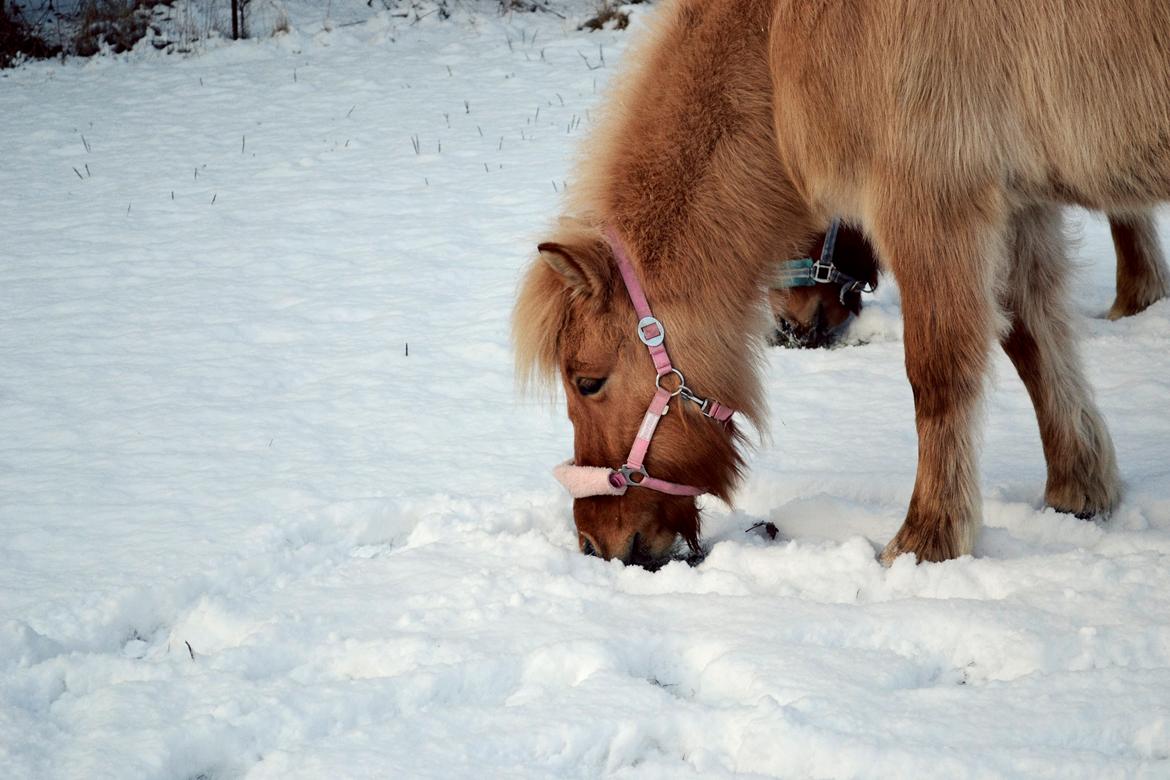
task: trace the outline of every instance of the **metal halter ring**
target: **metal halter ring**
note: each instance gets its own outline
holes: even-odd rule
[[[656,375],[655,384],[657,389],[663,389],[661,386],[661,379],[671,373],[677,375],[679,382],[679,386],[669,394],[673,397],[680,395],[686,388],[685,378],[681,372],[677,369],[672,367],[667,374],[660,374]]]
[[[641,486],[643,481],[649,476],[644,466],[640,466],[636,468],[632,467],[627,464],[622,466],[618,471],[621,475],[627,485]],[[636,481],[631,477],[637,474],[640,478]]]

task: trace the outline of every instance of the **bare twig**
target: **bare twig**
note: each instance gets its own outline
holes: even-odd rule
[[[745,529],[745,533],[750,533],[755,531],[759,531],[768,536],[769,539],[774,540],[777,536],[779,532],[778,527],[773,523],[769,521],[761,521]]]
[[[593,65],[588,58],[582,52],[578,51],[579,56],[582,58],[586,65],[589,70],[594,70],[599,69],[603,65]]]

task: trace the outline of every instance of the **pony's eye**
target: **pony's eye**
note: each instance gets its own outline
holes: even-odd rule
[[[581,395],[586,396],[594,395],[600,391],[606,382],[606,377],[598,378],[580,377],[575,380],[577,388]]]

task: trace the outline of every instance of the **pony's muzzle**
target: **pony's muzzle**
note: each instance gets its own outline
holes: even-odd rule
[[[606,559],[615,558],[626,564],[635,564],[649,566],[653,561],[642,548],[642,536],[640,532],[635,531],[615,546],[621,551],[605,549],[590,533],[578,532],[579,549],[583,555]]]

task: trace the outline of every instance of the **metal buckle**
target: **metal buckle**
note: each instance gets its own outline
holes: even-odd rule
[[[823,284],[829,284],[836,280],[833,277],[838,275],[836,270],[832,263],[824,263],[820,261],[813,264],[811,271],[811,275],[814,283]]]
[[[621,467],[618,471],[621,474],[627,485],[642,486],[642,481],[649,477],[649,476],[644,466],[639,466],[636,469],[627,464]],[[631,478],[635,474],[639,475],[640,479],[636,481]]]
[[[652,316],[645,316],[638,323],[637,329],[640,340],[648,347],[656,347],[663,343],[665,329],[661,322],[656,318]],[[649,337],[645,333],[646,329],[652,326],[657,326],[657,334]]]
[[[678,377],[679,385],[675,390],[670,393],[671,397],[677,396],[685,393],[690,394],[689,388],[686,387],[685,379],[682,373],[677,369],[672,367],[668,373],[656,375],[655,382],[656,389],[663,389],[661,386],[661,379],[666,376],[672,373]]]
[[[841,275],[845,282],[841,288],[839,298],[842,305],[847,304],[845,300],[848,294],[855,292],[860,293],[873,293],[876,288],[870,282],[857,280]]]
[[[712,403],[711,399],[705,399],[696,395],[687,387],[680,387],[679,395],[683,398],[696,404],[702,414],[707,415],[709,409]]]

